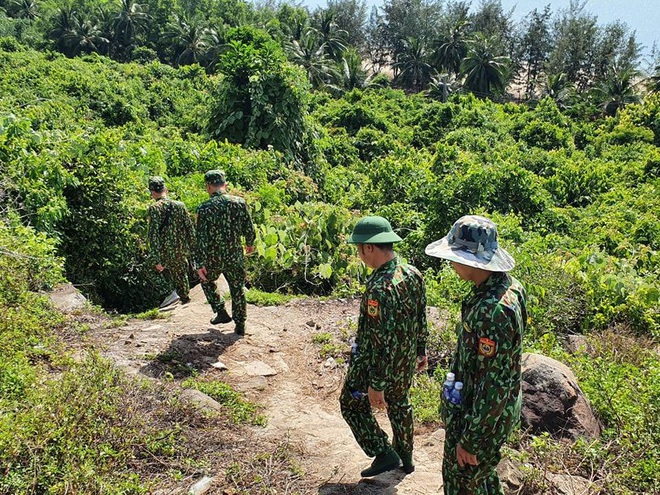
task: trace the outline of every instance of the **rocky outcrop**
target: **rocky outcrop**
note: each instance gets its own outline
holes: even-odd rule
[[[62,312],[67,313],[81,310],[87,305],[87,299],[70,283],[58,285],[48,295],[51,301],[56,308]]]
[[[582,392],[572,371],[565,365],[551,358],[538,354],[524,354],[522,368],[523,380],[523,395],[522,426],[535,433],[548,432],[556,438],[564,438],[575,439],[579,437],[598,438],[601,432],[601,426],[594,414],[586,398]]]

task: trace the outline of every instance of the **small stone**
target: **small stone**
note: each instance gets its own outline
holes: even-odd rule
[[[310,327],[314,327],[316,326],[316,322],[314,320],[310,320],[306,322],[306,325]]]
[[[326,359],[326,360],[324,363],[324,367],[333,369],[336,368],[337,364],[334,358],[330,357]]]
[[[225,364],[219,361],[216,362],[210,365],[213,367],[220,370],[227,370],[228,368]]]

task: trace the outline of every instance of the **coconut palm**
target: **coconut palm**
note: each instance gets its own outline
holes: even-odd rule
[[[325,45],[326,53],[334,60],[341,60],[342,53],[346,50],[346,40],[349,35],[346,31],[339,29],[335,21],[335,11],[329,9],[320,11],[312,18],[313,27],[320,42]]]
[[[14,12],[15,17],[25,19],[34,20],[39,17],[39,6],[36,0],[12,0],[9,4]]]
[[[630,69],[619,71],[614,68],[603,82],[593,90],[600,106],[606,115],[611,116],[615,116],[619,109],[623,108],[629,104],[641,102],[641,97],[636,91],[635,79],[638,75],[637,71]]]
[[[189,19],[186,14],[180,15],[174,14],[173,19],[168,22],[164,35],[166,39],[171,41],[174,52],[174,63],[178,66],[189,65],[195,63],[203,63],[207,54],[213,43],[215,32],[204,25],[197,18]]]
[[[496,92],[503,92],[506,86],[506,78],[510,61],[508,57],[504,56],[495,55],[492,50],[489,40],[479,35],[472,44],[468,54],[461,64],[461,73],[465,75],[464,87],[478,96],[483,97],[487,97],[492,95]]]
[[[647,83],[648,90],[652,93],[660,93],[660,65],[657,65],[655,68],[654,74],[648,78]]]
[[[363,61],[357,49],[353,48],[349,48],[344,52],[342,57],[340,85],[345,90],[360,89],[365,87],[368,83],[370,79],[367,75],[363,67]]]
[[[564,109],[568,107],[570,103],[574,98],[576,94],[575,84],[570,81],[565,73],[546,75],[542,96],[548,96],[552,98],[560,109]]]
[[[116,16],[113,23],[115,40],[124,46],[130,46],[133,42],[135,35],[145,27],[149,17],[143,6],[131,0],[120,0],[121,8],[119,12]]]
[[[63,42],[66,56],[75,56],[81,53],[89,54],[90,53],[105,53],[109,45],[109,39],[105,37],[101,26],[94,20],[86,20],[80,21],[77,17],[73,17],[74,23],[73,28],[63,36]]]
[[[465,19],[459,19],[454,26],[450,28],[447,34],[433,41],[433,50],[432,59],[435,65],[449,74],[459,74],[461,63],[468,53],[470,39],[466,33],[470,23]]]
[[[460,90],[461,86],[460,82],[454,74],[444,73],[440,74],[436,73],[432,78],[427,91],[427,95],[431,98],[439,100],[443,103],[447,101],[450,95]]]
[[[429,62],[429,58],[427,52],[427,46],[424,40],[420,38],[411,38],[403,42],[401,48],[396,56],[396,61],[393,65],[396,74],[395,81],[408,91],[422,91],[430,81],[433,70]]]
[[[54,40],[56,49],[60,52],[66,54],[65,36],[74,30],[75,26],[79,25],[79,22],[77,18],[77,13],[72,6],[69,6],[58,9],[57,14],[54,19],[54,25],[49,34],[50,38]]]
[[[293,40],[285,43],[285,48],[289,58],[292,62],[303,67],[307,74],[310,83],[315,87],[321,87],[340,77],[334,63],[328,54],[326,44],[321,41],[315,29],[308,29],[299,40]]]

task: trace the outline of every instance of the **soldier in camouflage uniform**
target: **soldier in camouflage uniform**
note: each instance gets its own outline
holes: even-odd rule
[[[217,293],[216,280],[223,273],[229,287],[232,301],[232,312],[235,323],[235,334],[245,335],[246,301],[244,291],[245,277],[245,259],[242,241],[244,237],[246,245],[245,251],[249,254],[253,251],[253,245],[256,235],[245,201],[241,198],[227,194],[225,174],[219,170],[210,170],[205,175],[206,190],[211,197],[197,208],[197,246],[196,261],[204,292],[208,301],[216,315],[210,322],[214,324],[231,322],[232,318],[225,310],[224,301]]]
[[[356,225],[348,242],[357,244],[359,256],[373,271],[368,280],[361,304],[356,340],[353,346],[349,368],[340,398],[342,415],[350,427],[359,445],[368,456],[375,458],[371,466],[360,473],[365,478],[398,468],[402,460],[405,473],[413,473],[413,414],[408,395],[415,369],[422,370],[426,365],[426,343],[428,335],[426,320],[426,298],[424,281],[418,270],[402,261],[393,250],[393,244],[402,240],[393,232],[388,221],[381,217],[364,217]],[[372,412],[372,407],[378,409],[386,407],[393,432],[393,442],[390,446],[387,435],[379,426]]]
[[[442,398],[441,410],[446,429],[443,467],[444,495],[504,495],[496,469],[500,459],[500,448],[519,421],[522,401],[521,376],[522,339],[527,320],[526,294],[522,285],[507,273],[514,267],[514,260],[498,243],[496,225],[488,219],[478,216],[465,216],[456,221],[448,235],[426,247],[426,253],[431,256],[449,260],[460,277],[475,284],[473,292],[462,304],[462,325],[457,329],[458,344],[451,366],[457,382],[463,382],[462,402],[458,406]]]
[[[190,286],[188,278],[188,270],[191,248],[195,241],[195,235],[193,223],[191,218],[182,202],[172,200],[167,197],[167,191],[163,177],[155,176],[149,179],[149,189],[153,199],[157,201],[149,206],[147,215],[149,223],[148,238],[151,254],[155,261],[157,270],[166,274],[174,286],[182,304],[188,303]]]

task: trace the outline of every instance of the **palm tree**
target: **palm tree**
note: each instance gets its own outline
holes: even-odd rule
[[[205,26],[196,19],[188,19],[187,14],[180,15],[174,14],[173,19],[168,22],[165,32],[165,37],[172,42],[174,53],[174,63],[178,66],[189,65],[195,63],[202,63],[207,53],[213,44],[214,37],[217,33]]]
[[[12,0],[10,3],[15,13],[15,17],[27,19],[32,21],[37,19],[39,16],[39,6],[36,0]]]
[[[314,28],[310,28],[316,30],[316,35],[323,44],[325,44],[327,54],[334,60],[340,60],[343,52],[346,50],[346,40],[349,34],[344,30],[339,29],[335,21],[335,11],[331,9],[321,11],[314,16],[313,20]]]
[[[638,103],[642,100],[640,95],[636,93],[636,89],[634,80],[639,74],[633,69],[628,69],[621,71],[613,69],[609,75],[599,86],[594,89],[594,92],[604,113],[609,116],[615,116],[619,109],[624,107],[632,103]]]
[[[72,6],[67,6],[59,9],[54,21],[54,26],[49,34],[50,38],[54,39],[56,48],[60,52],[66,54],[66,47],[65,36],[74,30],[75,26],[79,25],[79,22],[77,18],[77,13]]]
[[[149,17],[143,6],[132,0],[120,0],[121,8],[119,12],[116,16],[113,24],[115,41],[126,47],[131,45],[136,34],[144,28],[149,18]]]
[[[543,96],[550,96],[561,110],[567,108],[570,102],[574,97],[576,93],[575,85],[570,81],[565,73],[560,73],[546,76],[543,92]]]
[[[335,65],[327,53],[327,46],[319,38],[315,29],[308,29],[302,37],[298,40],[293,40],[285,43],[286,50],[291,61],[296,64],[304,68],[307,73],[310,83],[315,87],[322,87],[339,78]]]
[[[432,98],[439,100],[443,103],[447,101],[450,95],[460,90],[461,85],[454,74],[445,73],[439,74],[436,73],[432,78],[428,88],[427,95]]]
[[[461,71],[465,76],[464,87],[482,98],[490,96],[494,93],[504,91],[506,84],[507,71],[510,61],[508,57],[494,55],[491,48],[490,43],[485,37],[479,36],[472,44],[470,50],[461,65]]]
[[[468,53],[470,40],[466,33],[470,23],[465,19],[459,19],[446,35],[434,40],[433,44],[433,48],[432,60],[439,68],[446,71],[450,75],[457,75],[460,70],[461,63]]]
[[[656,65],[654,73],[647,81],[648,90],[652,93],[660,93],[660,65]]]
[[[74,21],[73,29],[64,35],[63,42],[66,50],[65,53],[69,56],[75,56],[81,53],[89,54],[90,53],[103,53],[107,48],[109,44],[109,39],[105,37],[102,29],[96,21],[92,20],[87,20],[79,21],[78,17],[73,17]]]
[[[404,89],[411,91],[421,91],[430,81],[433,70],[429,62],[425,41],[420,38],[412,38],[402,42],[402,47],[396,55],[396,61],[393,65],[396,74],[395,81],[401,85]]]
[[[368,83],[370,79],[363,68],[363,62],[358,50],[352,47],[348,49],[343,53],[342,60],[341,85],[344,90],[360,89],[365,87]]]

